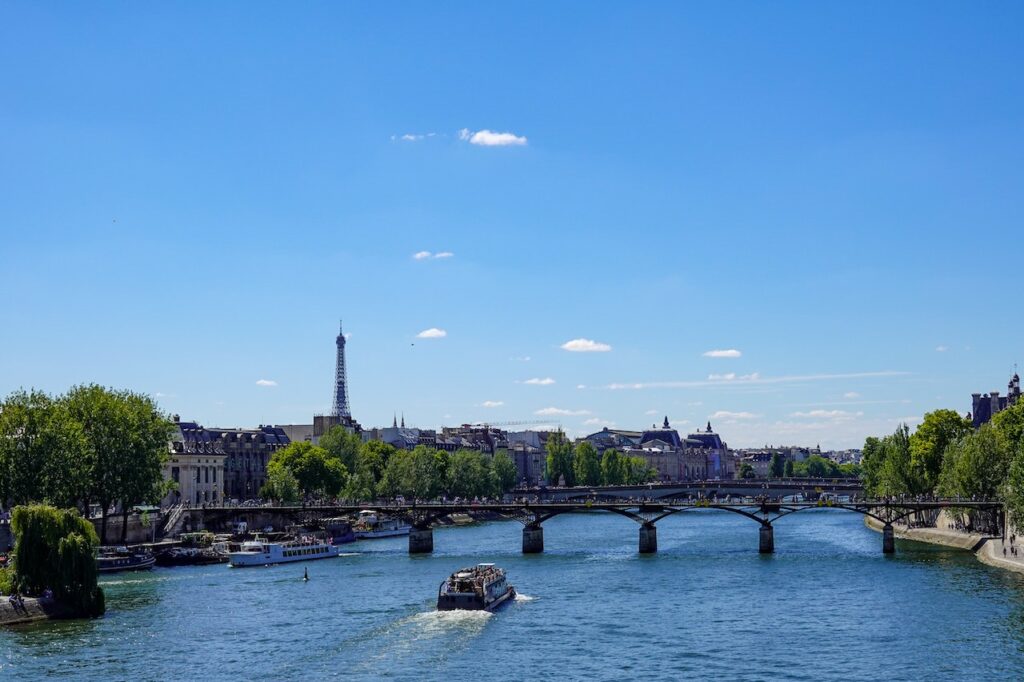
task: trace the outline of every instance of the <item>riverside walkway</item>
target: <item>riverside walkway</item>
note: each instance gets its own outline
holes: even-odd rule
[[[944,510],[968,513],[983,520],[992,535],[999,535],[1005,527],[1005,511],[1003,503],[998,501],[851,499],[844,500],[819,498],[815,501],[785,501],[763,497],[722,501],[700,498],[685,498],[657,501],[592,499],[569,501],[525,501],[470,503],[374,503],[249,507],[208,507],[191,511],[203,515],[198,520],[205,528],[241,519],[249,520],[256,528],[256,520],[270,515],[296,523],[315,523],[325,518],[353,515],[364,509],[405,520],[410,524],[409,553],[428,553],[433,551],[433,526],[446,517],[458,513],[516,520],[523,524],[522,553],[539,553],[544,551],[544,522],[561,514],[614,513],[639,524],[639,552],[646,554],[657,552],[657,523],[670,516],[684,513],[695,518],[702,512],[730,513],[758,524],[758,548],[761,553],[774,553],[774,523],[794,513],[812,510],[841,510],[861,514],[882,524],[882,551],[887,554],[895,552],[894,523],[912,521],[927,523]]]

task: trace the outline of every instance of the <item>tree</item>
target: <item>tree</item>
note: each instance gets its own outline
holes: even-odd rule
[[[881,445],[883,460],[878,473],[879,477],[877,491],[880,495],[889,496],[908,494],[916,494],[922,491],[922,481],[915,476],[911,462],[909,429],[906,424],[901,424],[892,435],[886,437],[882,440]]]
[[[56,600],[68,607],[77,615],[92,617],[102,615],[105,610],[104,594],[97,584],[97,569],[95,557],[98,539],[92,524],[73,509],[59,510],[50,505],[17,506],[13,511],[11,525],[15,537],[14,568],[15,589],[27,595],[40,595],[47,589],[51,589]]]
[[[786,461],[781,457],[779,453],[776,452],[772,454],[769,470],[769,478],[781,478],[785,472],[785,467]]]
[[[494,457],[492,464],[492,468],[495,475],[497,486],[500,493],[508,492],[514,488],[518,479],[518,471],[512,459],[505,452],[499,452]]]
[[[637,485],[649,482],[656,479],[658,475],[657,470],[649,466],[643,457],[630,456],[622,459],[625,472],[624,478],[627,485]]]
[[[102,514],[100,540],[106,542],[107,521],[111,506],[116,501],[121,501],[123,508],[136,504],[154,493],[161,480],[161,464],[166,454],[171,425],[158,411],[150,398],[129,391],[108,389],[97,385],[74,386],[62,400],[69,416],[81,425],[84,446],[78,464],[81,469],[73,478],[89,482],[80,493],[83,508],[88,511],[90,500],[100,504]]]
[[[867,437],[862,450],[861,466],[862,470],[862,477],[865,494],[869,497],[875,497],[879,496],[881,469],[884,462],[885,455],[881,439],[874,437]]]
[[[383,495],[389,497],[400,495],[411,497],[415,499],[433,499],[446,489],[447,461],[446,454],[419,444],[412,450],[397,450],[389,459],[380,484],[380,490]]]
[[[753,467],[749,462],[743,461],[740,465],[737,471],[737,477],[741,479],[751,479],[755,477],[755,473]]]
[[[349,473],[354,473],[356,468],[356,458],[363,445],[361,437],[349,431],[344,427],[339,425],[334,427],[320,438],[319,444],[331,457],[341,462]]]
[[[268,467],[267,481],[261,492],[262,496],[284,504],[296,504],[300,498],[300,488],[297,480],[289,468],[282,466],[272,468]]]
[[[1018,445],[1012,456],[1007,479],[1004,485],[1004,498],[1007,503],[1010,519],[1015,528],[1024,528],[1024,443]]]
[[[583,440],[576,444],[573,465],[574,474],[577,485],[592,486],[600,485],[602,477],[600,463],[597,451],[589,441]]]
[[[792,478],[794,475],[794,464],[792,460],[786,459],[784,466],[784,476],[787,478]]]
[[[601,463],[601,472],[604,485],[621,485],[625,482],[626,474],[625,467],[620,452],[614,448],[609,448],[604,453]]]
[[[969,433],[972,428],[971,422],[953,410],[941,409],[926,414],[910,439],[910,459],[914,477],[924,491],[932,492],[938,484],[942,468],[943,455],[949,444],[958,440]]]
[[[1000,433],[1005,440],[1007,447],[1016,452],[1019,448],[1024,447],[1024,400],[1018,400],[1014,405],[994,415],[991,422]]]
[[[965,498],[996,499],[1000,497],[1009,473],[1012,458],[1006,437],[996,426],[990,423],[954,442],[947,449],[940,478],[939,489],[943,495]]]
[[[274,471],[283,468],[288,469],[298,482],[299,488],[304,496],[323,495],[329,497],[337,496],[348,480],[348,473],[343,463],[338,459],[330,456],[326,450],[307,441],[297,441],[273,453],[267,466],[268,476]]]
[[[572,447],[562,430],[549,434],[546,444],[547,457],[546,462],[546,478],[552,485],[558,485],[560,479],[564,479],[564,485],[572,487],[575,483],[575,473],[573,469],[573,452]]]
[[[450,459],[447,474],[447,493],[454,497],[470,498],[490,495],[493,491],[489,464],[478,450],[464,450],[456,452]]]

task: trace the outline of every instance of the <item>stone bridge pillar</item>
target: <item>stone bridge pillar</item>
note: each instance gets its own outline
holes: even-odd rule
[[[769,554],[774,552],[774,547],[773,526],[769,523],[762,523],[759,533],[759,553],[764,554]]]
[[[433,531],[431,527],[423,528],[418,528],[414,526],[410,529],[409,538],[409,554],[433,553]]]
[[[883,554],[892,554],[895,550],[895,539],[893,526],[890,523],[886,523],[883,527]]]
[[[542,553],[544,549],[544,538],[542,525],[536,524],[529,524],[524,527],[522,535],[522,552],[525,554]]]
[[[645,522],[640,526],[639,533],[639,553],[644,554],[657,553],[657,528],[653,523]]]

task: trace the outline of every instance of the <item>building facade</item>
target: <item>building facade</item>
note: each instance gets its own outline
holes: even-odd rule
[[[979,428],[990,420],[995,414],[1016,404],[1021,396],[1020,379],[1016,371],[1009,381],[1007,395],[1002,397],[999,391],[993,391],[988,394],[972,393],[972,408],[971,417],[974,428]]]
[[[180,423],[175,416],[176,430],[169,444],[169,455],[162,467],[163,479],[173,481],[176,485],[176,490],[171,491],[162,501],[162,506],[169,506],[181,503],[192,505],[199,505],[207,503],[215,504],[223,502],[225,452],[216,442],[195,438],[194,430],[195,424],[190,422]]]

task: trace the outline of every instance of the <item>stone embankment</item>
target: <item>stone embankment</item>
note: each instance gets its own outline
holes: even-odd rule
[[[991,566],[1024,573],[1024,538],[1018,539],[1014,546],[1018,549],[1018,556],[1013,556],[1008,535],[1016,533],[1014,529],[1009,530],[1007,539],[979,534],[952,530],[945,526],[947,521],[944,514],[939,517],[938,527],[932,528],[908,528],[904,526],[893,525],[896,538],[923,542],[972,551],[978,560]],[[866,525],[877,532],[882,532],[882,524],[876,520],[865,516]]]
[[[69,609],[51,599],[42,599],[26,598],[16,606],[6,595],[0,598],[0,626],[19,625],[45,620],[70,618],[74,616]]]

